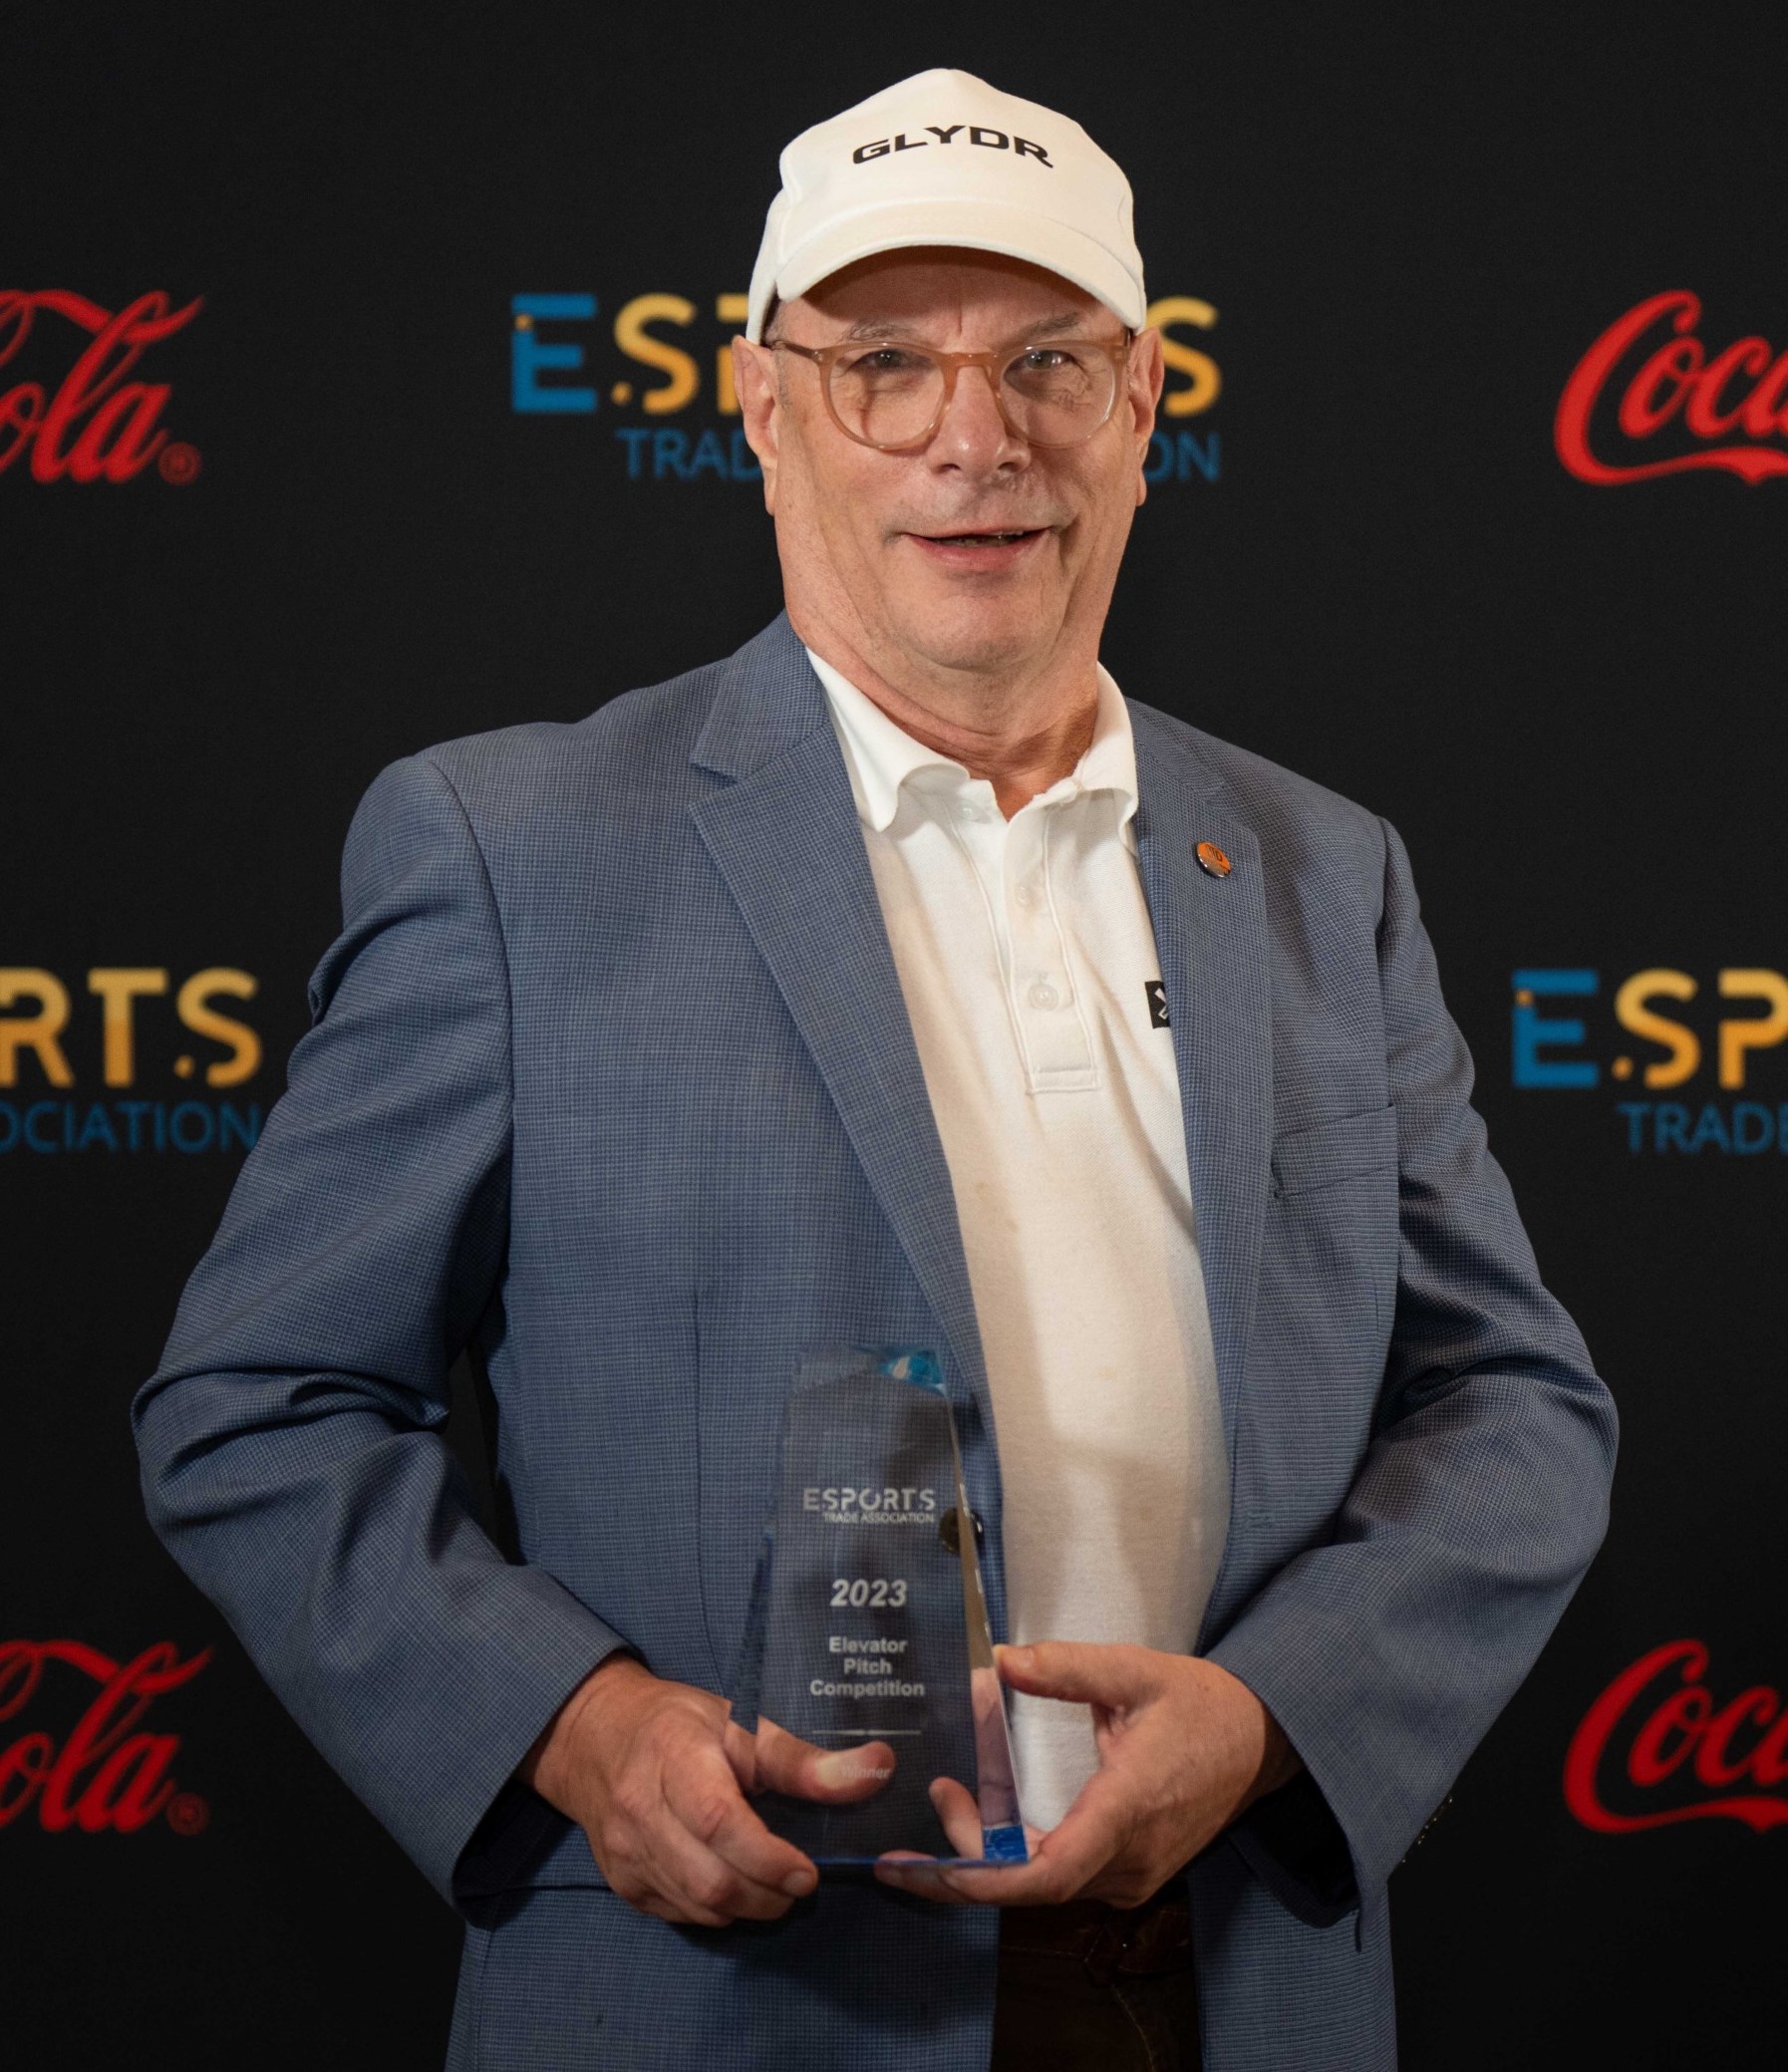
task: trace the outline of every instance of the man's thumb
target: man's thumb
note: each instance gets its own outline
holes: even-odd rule
[[[854,1744],[842,1750],[825,1751],[765,1720],[758,1721],[755,1785],[791,1796],[844,1803],[873,1795],[891,1781],[897,1757],[887,1742],[875,1740]]]
[[[996,1651],[1002,1678],[1008,1685],[1024,1693],[1109,1707],[1132,1705],[1150,1695],[1154,1687],[1147,1650],[1129,1644],[1047,1640],[1022,1646],[1002,1645]]]

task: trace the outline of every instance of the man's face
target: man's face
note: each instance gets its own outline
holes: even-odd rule
[[[739,342],[734,347],[746,432],[762,465],[792,618],[810,642],[829,633],[891,681],[958,670],[1015,677],[1066,653],[1094,655],[1134,509],[1146,493],[1141,470],[1163,377],[1158,335],[1150,330],[1133,343],[1110,419],[1081,444],[1034,447],[1006,428],[984,370],[960,369],[947,413],[927,442],[892,452],[848,439],[826,411],[820,368],[796,356]],[[954,351],[1001,351],[1058,336],[1122,343],[1122,325],[1100,301],[1056,276],[1016,260],[970,251],[931,249],[875,255],[778,307],[770,335],[813,348],[844,340],[886,337]]]

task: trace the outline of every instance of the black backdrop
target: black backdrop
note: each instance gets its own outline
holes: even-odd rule
[[[1783,430],[1756,358],[1696,406],[1672,377],[1746,336],[1788,346],[1778,246],[1787,161],[1777,9],[1345,10],[1226,5],[936,16],[772,11],[725,27],[669,8],[623,20],[593,8],[14,9],[0,83],[0,657],[7,772],[0,832],[0,1146],[7,1326],[0,1449],[0,1996],[11,2063],[430,2067],[443,2056],[459,1927],[301,1738],[144,1524],[126,1415],[305,1020],[304,978],[335,930],[339,845],[356,798],[383,763],[428,742],[528,718],[564,718],[734,647],[777,607],[772,539],[715,387],[724,295],[744,295],[780,143],[806,124],[926,64],[954,63],[1077,116],[1130,172],[1151,291],[1222,385],[1183,360],[1169,388],[1202,407],[1167,421],[1105,650],[1124,688],[1370,803],[1403,831],[1485,1111],[1550,1281],[1579,1319],[1625,1416],[1613,1533],[1557,1637],[1393,1888],[1402,2053],[1411,2067],[1486,2068],[1545,2038],[1586,2066],[1680,2067],[1771,2042],[1786,1763],[1779,1736],[1783,1280],[1777,1261],[1788,1073],[1772,1045],[1720,1057],[1720,1018],[1772,1017],[1781,938]],[[102,317],[199,307],[123,378],[165,387],[79,473],[78,432],[37,423]],[[1692,459],[1678,471],[1601,482],[1554,420],[1572,373],[1618,318],[1672,290],[1702,307],[1660,311],[1588,412],[1587,448],[1605,469]],[[680,410],[645,409],[679,374],[623,350],[617,319],[691,354],[698,390]],[[106,1695],[108,1664],[146,1674],[210,1657],[156,1696]],[[104,1054],[102,997],[133,990],[131,1056]],[[1695,1069],[1669,1081],[1684,1042],[1635,1019],[1646,1003],[1697,1037]],[[592,313],[517,319],[516,297],[593,297]],[[535,346],[578,350],[530,378]]]

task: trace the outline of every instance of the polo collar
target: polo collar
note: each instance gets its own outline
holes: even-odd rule
[[[807,657],[826,694],[834,718],[859,817],[876,831],[885,831],[895,818],[904,781],[921,770],[937,768],[956,772],[965,782],[973,780],[964,763],[919,741],[821,656],[806,648]],[[1118,795],[1120,827],[1126,846],[1135,849],[1133,818],[1138,802],[1133,736],[1126,703],[1103,664],[1097,666],[1097,699],[1093,737],[1072,771],[1032,800],[1050,804],[1082,793],[1109,789]]]

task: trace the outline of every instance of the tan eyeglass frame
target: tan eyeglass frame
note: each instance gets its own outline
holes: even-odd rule
[[[897,339],[847,340],[814,349],[783,338],[768,342],[768,351],[786,350],[814,363],[820,369],[822,392],[829,416],[842,434],[856,443],[877,450],[896,451],[927,443],[935,435],[949,409],[958,375],[966,366],[986,369],[997,409],[1011,435],[1027,444],[1055,449],[1083,443],[1109,422],[1123,389],[1124,373],[1134,336],[1127,333],[1122,343],[1074,338],[1052,341],[1100,351],[1112,364],[1114,377],[1111,400],[1099,421],[1072,441],[1042,441],[1012,422],[1002,392],[1002,378],[1007,368],[1025,353],[1051,344],[1045,339],[983,353],[951,352]],[[944,374],[943,396],[926,429],[896,442],[874,442],[849,429],[837,411],[830,386],[830,364],[845,352],[866,353],[886,348],[915,353],[935,363]]]

